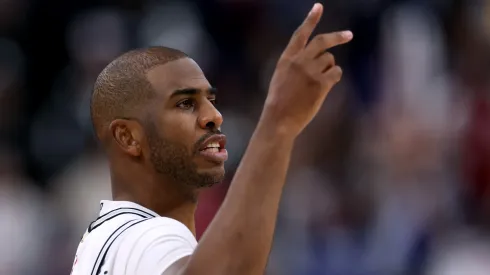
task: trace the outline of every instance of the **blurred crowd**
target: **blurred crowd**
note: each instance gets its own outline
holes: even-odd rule
[[[280,211],[274,244],[267,271],[269,275],[481,275],[490,273],[490,0],[330,0],[324,2],[326,12],[317,32],[351,29],[355,38],[350,44],[332,50],[344,71],[343,81],[332,91],[320,113],[297,142]],[[213,85],[219,88],[219,107],[225,119],[223,130],[228,136],[228,147],[231,157],[227,164],[227,179],[223,184],[202,193],[197,214],[198,234],[202,233],[220,205],[258,119],[276,61],[291,35],[313,4],[311,0],[72,0],[3,0],[0,6],[0,275],[68,275],[78,243],[87,226],[98,214],[100,200],[110,198],[109,171],[94,141],[89,114],[89,103],[92,86],[98,74],[111,60],[128,49],[153,45],[164,45],[185,51],[199,63]]]

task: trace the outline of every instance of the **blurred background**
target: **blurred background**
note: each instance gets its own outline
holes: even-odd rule
[[[332,50],[345,73],[343,80],[330,94],[322,110],[297,143],[280,212],[276,235],[267,275],[454,275],[490,275],[490,0],[329,0],[324,2],[325,14],[318,32],[351,29],[355,39],[348,45]],[[165,1],[137,0],[2,0],[0,4],[0,221],[0,275],[69,275],[78,242],[87,226],[98,214],[100,200],[110,198],[108,168],[94,141],[89,114],[89,100],[93,83],[99,72],[114,58],[128,49],[153,45],[164,45],[184,50],[201,65],[211,83],[221,90],[219,107],[225,118],[224,131],[228,136],[230,157],[226,182],[202,194],[197,215],[198,233],[203,232],[219,206],[259,116],[275,63],[293,31],[298,26],[313,4],[311,0],[187,0]]]

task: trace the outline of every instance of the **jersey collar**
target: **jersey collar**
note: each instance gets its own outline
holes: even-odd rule
[[[126,208],[131,209],[137,209],[147,213],[150,214],[155,217],[159,217],[161,215],[159,215],[155,212],[136,203],[128,201],[117,201],[103,200],[100,202],[101,208],[99,216],[102,216],[110,212],[118,209],[122,209]]]

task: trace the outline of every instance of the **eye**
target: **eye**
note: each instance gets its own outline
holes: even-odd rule
[[[187,110],[191,109],[195,107],[195,101],[191,99],[187,99],[180,101],[177,105],[177,107],[183,109]]]
[[[209,100],[215,107],[217,103],[215,98],[210,98]]]

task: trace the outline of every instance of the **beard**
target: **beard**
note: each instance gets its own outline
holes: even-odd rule
[[[192,153],[190,153],[186,146],[177,142],[173,142],[159,136],[155,126],[152,122],[146,129],[150,151],[150,160],[156,171],[160,174],[170,179],[183,187],[189,187],[193,189],[199,188],[210,187],[221,182],[224,178],[224,173],[199,173],[197,165],[194,163],[193,158],[198,151],[197,149],[201,142],[210,136],[216,134],[216,132],[210,133],[200,138],[193,147]]]

